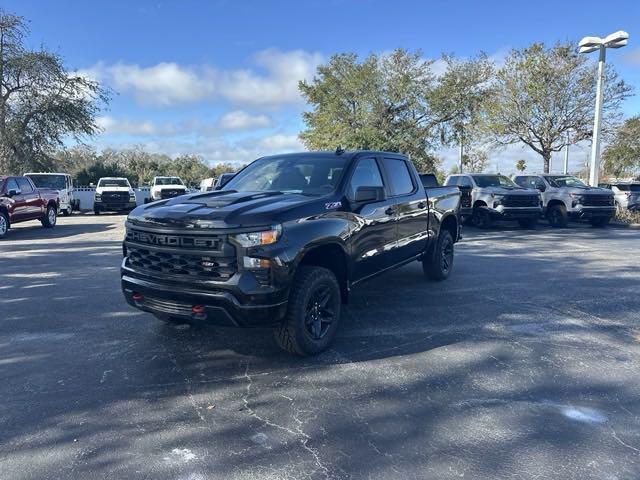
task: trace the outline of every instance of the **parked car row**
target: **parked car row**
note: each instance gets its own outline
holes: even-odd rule
[[[569,221],[587,221],[594,226],[600,227],[608,224],[616,213],[616,202],[613,192],[609,189],[588,186],[579,179],[571,175],[553,174],[517,175],[511,178],[498,174],[488,174],[473,173],[451,175],[445,180],[445,185],[456,185],[462,192],[461,215],[478,228],[489,228],[495,221],[508,220],[516,220],[524,228],[533,228],[540,218],[546,218],[552,227],[566,227]]]

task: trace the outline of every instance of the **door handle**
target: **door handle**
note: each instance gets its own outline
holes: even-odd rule
[[[396,213],[396,208],[394,207],[389,207],[385,210],[385,214],[390,216]]]

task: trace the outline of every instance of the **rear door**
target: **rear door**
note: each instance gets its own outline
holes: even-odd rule
[[[353,222],[356,226],[351,236],[351,257],[353,261],[353,281],[361,280],[393,265],[394,261],[393,252],[396,242],[396,216],[393,199],[388,198],[389,193],[383,179],[381,168],[377,158],[372,156],[358,159],[349,181],[346,193],[347,198],[352,205]],[[368,187],[384,187],[387,197],[381,201],[359,205],[354,202],[356,190],[359,186]]]
[[[382,161],[385,175],[385,180],[389,186],[391,197],[394,203],[393,209],[396,216],[397,232],[397,242],[393,257],[394,263],[399,263],[407,259],[422,254],[426,248],[428,237],[428,203],[423,189],[419,187],[419,179],[414,176],[413,170],[406,159],[395,157],[384,157]]]

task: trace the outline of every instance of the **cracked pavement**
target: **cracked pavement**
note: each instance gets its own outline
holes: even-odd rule
[[[438,284],[424,280],[418,262],[368,282],[355,291],[343,314],[341,329],[332,350],[314,358],[298,359],[279,351],[267,329],[242,330],[168,326],[127,306],[118,288],[123,216],[84,216],[62,217],[54,230],[43,230],[36,222],[17,225],[0,245],[0,478],[15,479],[390,479],[496,478],[501,479],[637,479],[640,471],[640,231],[575,226],[562,231],[540,226],[534,233],[507,226],[488,231],[465,229],[463,241],[456,247],[456,268],[450,279]]]

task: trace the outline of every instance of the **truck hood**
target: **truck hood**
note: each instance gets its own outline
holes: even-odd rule
[[[154,190],[158,190],[171,189],[171,190],[176,189],[187,190],[187,187],[183,185],[156,185],[152,187],[150,187]]]
[[[326,197],[313,197],[292,193],[270,192],[238,192],[232,190],[190,194],[168,200],[155,202],[137,207],[129,215],[128,220],[135,224],[168,226],[178,228],[239,228],[268,226],[286,221],[291,218],[299,218],[321,212]]]
[[[126,187],[104,186],[106,187],[97,187],[95,191],[96,193],[113,192],[133,192],[133,190],[127,187]]]
[[[563,193],[572,194],[578,194],[601,195],[608,195],[610,196],[614,194],[611,190],[595,187],[586,186],[584,187],[564,187],[557,189]]]
[[[537,190],[521,188],[512,188],[512,189],[500,187],[485,187],[481,189],[482,193],[490,194],[503,195],[537,195],[538,191]]]

